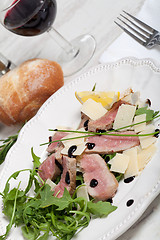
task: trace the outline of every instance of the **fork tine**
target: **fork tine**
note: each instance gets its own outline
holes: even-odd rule
[[[142,45],[145,45],[145,42],[139,38],[137,37],[125,28],[115,21],[114,21],[120,28],[134,39]]]
[[[118,17],[119,20],[129,28],[139,36],[145,40],[146,41],[149,39],[144,35],[139,32],[135,29],[133,28],[125,22]]]
[[[152,35],[150,33],[146,31],[142,28],[126,17],[124,15],[120,14],[120,16],[127,20],[129,22],[138,29],[146,35],[146,36],[150,37]]]
[[[133,16],[127,12],[123,10],[123,12],[129,16],[137,22],[147,29],[152,33],[156,30],[154,29],[145,23]]]

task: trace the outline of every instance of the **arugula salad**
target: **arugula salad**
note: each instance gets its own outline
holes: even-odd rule
[[[46,150],[47,156],[43,162],[34,152],[33,147],[31,150],[33,165],[33,169],[23,169],[12,174],[7,181],[4,190],[0,194],[3,200],[3,212],[9,221],[4,234],[0,236],[0,240],[6,239],[9,234],[12,227],[21,227],[22,232],[24,239],[33,240],[47,240],[52,235],[53,239],[66,240],[70,240],[88,225],[92,217],[106,217],[118,208],[112,204],[112,200],[118,190],[118,183],[123,179],[127,179],[138,176],[152,158],[156,151],[156,141],[159,134],[159,129],[155,127],[154,121],[160,117],[159,112],[151,110],[151,100],[141,101],[139,93],[130,89],[122,93],[108,92],[100,92],[92,91],[76,93],[76,98],[81,102],[81,118],[80,123],[77,129],[65,127],[58,127],[49,130],[55,133],[49,138],[49,142],[43,143],[40,145],[48,145]],[[17,181],[17,187],[11,188],[10,181],[18,179],[19,175],[27,172],[29,177],[25,189],[21,189],[21,182]]]

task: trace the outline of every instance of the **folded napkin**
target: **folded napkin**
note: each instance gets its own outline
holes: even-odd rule
[[[101,64],[102,63],[108,62],[112,62],[125,57],[133,57],[141,59],[144,58],[149,58],[153,60],[157,66],[160,66],[160,45],[155,47],[151,49],[147,49],[129,36],[129,35],[124,32],[109,46],[109,47],[101,56],[99,60]],[[158,0],[146,0],[139,13],[136,18],[138,18],[157,30],[160,31],[160,1]]]

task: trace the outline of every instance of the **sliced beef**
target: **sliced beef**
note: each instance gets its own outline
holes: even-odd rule
[[[54,196],[57,196],[58,198],[62,197],[64,192],[64,188],[66,188],[69,192],[72,195],[76,187],[76,159],[74,158],[70,158],[67,156],[63,156],[62,164],[63,168],[63,172],[62,173],[60,182],[57,185],[55,189]]]
[[[84,154],[81,159],[80,161],[80,165],[84,173],[83,174],[85,183],[86,183],[89,195],[90,195],[97,200],[106,200],[112,198],[115,194],[117,190],[118,186],[118,183],[115,177],[109,170],[103,158],[98,154]]]
[[[56,160],[55,155],[54,153],[52,154],[45,160],[43,162],[40,166],[38,170],[39,170],[39,176],[44,180],[50,179],[53,180],[59,175],[60,175],[61,171],[60,166],[61,162]]]
[[[123,104],[129,104],[121,100],[120,100],[116,102],[115,102],[112,107],[105,115],[100,118],[96,120],[89,120],[88,125],[88,131],[97,132],[95,131],[103,130],[107,130],[111,129],[117,113],[118,111],[119,106]]]
[[[60,140],[64,137],[68,135],[68,133],[66,132],[55,132],[55,133],[52,137],[51,141],[56,141]],[[57,150],[57,146],[58,147],[63,143],[59,142],[52,142],[54,143],[50,143],[47,149],[48,152],[51,153],[55,152]]]
[[[79,125],[78,129],[83,128],[87,131],[88,131],[88,127],[89,117],[83,113],[81,111],[81,121]]]
[[[85,151],[87,153],[95,153],[104,154],[108,154],[116,152],[121,152],[125,150],[129,149],[140,144],[139,138],[136,136],[121,136],[101,135],[99,136],[93,136],[89,137],[86,139],[86,143],[87,147]],[[127,131],[123,132],[115,132],[115,134],[127,134],[127,135],[131,134],[135,134],[134,131]],[[112,134],[114,133],[113,131]]]

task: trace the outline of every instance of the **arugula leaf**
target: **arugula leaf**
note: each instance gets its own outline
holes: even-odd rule
[[[10,186],[9,182],[11,178],[12,178],[16,179],[20,173],[22,171],[18,171],[14,173],[9,177],[9,178],[6,183],[3,193],[4,196],[7,196],[8,192],[9,192]]]
[[[33,151],[33,146],[31,149],[31,152],[33,160],[33,165],[34,169],[40,168],[39,167],[41,164],[40,160],[39,162],[40,158],[41,157],[36,156],[34,152]]]
[[[25,202],[24,193],[24,192],[19,190],[16,188],[15,188],[11,190],[3,200],[3,212],[10,220],[11,215],[12,215],[14,203],[15,197],[17,194],[17,201],[18,203],[20,199],[21,204],[24,200]]]
[[[24,191],[20,190],[19,189],[17,193],[17,188],[13,188],[7,195],[5,199],[5,201],[14,200],[15,198],[16,192],[17,194],[17,198],[20,198],[24,196]]]
[[[58,208],[56,210],[60,211],[65,209],[69,207],[70,203],[71,203],[73,202],[73,198],[72,200],[71,196],[66,188],[65,187],[64,192],[62,197],[58,199],[56,196],[54,199],[54,205],[58,206]]]
[[[124,174],[122,173],[116,173],[114,174],[118,182],[124,178]]]
[[[4,235],[0,236],[0,239],[5,239],[8,235],[11,229],[13,224],[14,224],[14,220],[16,212],[17,200],[18,193],[20,184],[19,182],[18,187],[15,193],[15,199],[14,197],[13,207],[12,214],[11,215],[9,224],[6,226],[6,233]]]
[[[153,112],[155,111],[147,108],[149,107],[143,107],[138,109],[137,109],[135,113],[135,115],[136,115],[146,114],[146,121],[152,121],[155,116],[159,113],[159,111]]]
[[[81,172],[77,172],[76,175],[76,186],[82,185],[84,183],[83,174]]]
[[[48,231],[44,233],[44,235],[39,237],[37,240],[47,240],[49,236],[49,229]]]
[[[8,217],[8,219],[10,219],[13,211],[13,201],[10,201],[6,202],[3,206],[3,213],[6,214],[4,215]]]
[[[8,179],[6,183],[5,187],[3,191],[3,194],[2,194],[5,199],[9,191],[10,187],[10,186],[9,182],[12,178],[16,180],[20,173],[23,172],[28,171],[32,172],[32,170],[28,169],[23,169],[25,170],[20,170],[13,173]]]
[[[114,156],[115,158],[116,153],[112,153],[114,154],[102,154],[101,156],[105,161],[106,162],[108,167],[109,167],[108,163]]]
[[[51,187],[47,184],[45,184],[45,185],[41,192],[40,193],[40,200],[41,204],[40,202],[40,207],[43,208],[47,207],[53,204],[54,197],[53,194],[55,192],[51,191]]]
[[[116,206],[112,206],[111,203],[107,202],[104,202],[100,201],[96,203],[95,203],[91,201],[89,201],[87,205],[88,211],[95,215],[99,217],[106,216],[110,213],[117,209],[117,207]]]
[[[23,226],[21,227],[22,233],[24,237],[25,238],[29,240],[33,240],[37,239],[37,238],[39,235],[39,230],[38,232],[37,228],[29,227],[31,226],[25,227],[27,226]]]
[[[40,207],[43,208],[47,207],[51,205],[54,205],[58,207],[56,210],[60,211],[65,209],[68,208],[69,204],[73,202],[73,200],[70,195],[66,188],[64,189],[64,193],[62,197],[60,198],[55,197],[53,196],[53,192],[51,191],[51,187],[47,184],[46,184],[43,190],[40,194],[41,198],[41,203]]]

